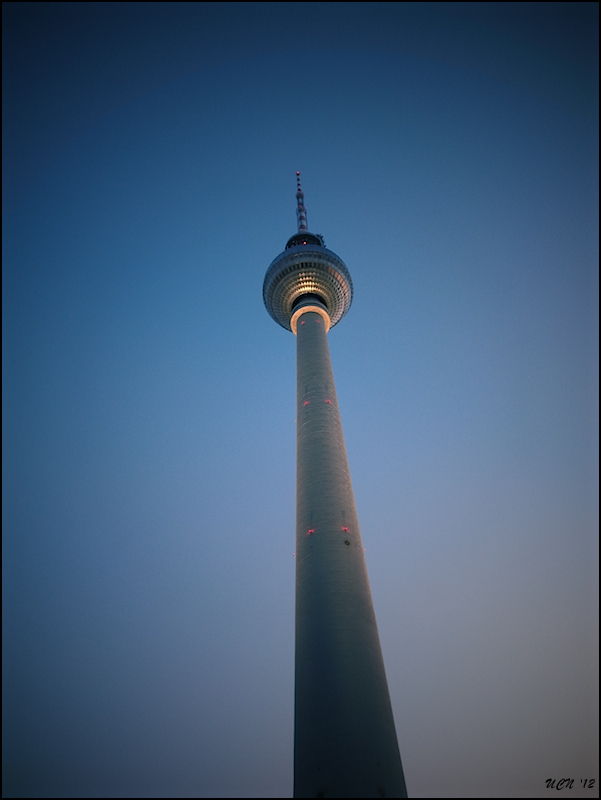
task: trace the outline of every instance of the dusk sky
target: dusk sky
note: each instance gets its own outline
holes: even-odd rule
[[[598,457],[598,3],[53,3],[3,4],[3,475],[4,676],[3,797],[286,797],[292,794],[294,688],[295,336],[273,323],[262,303],[265,270],[295,231],[295,172],[301,170],[309,225],[348,266],[356,292],[348,315],[328,336],[399,744],[410,797],[546,797],[546,779],[574,779],[569,797],[598,797],[597,723]]]

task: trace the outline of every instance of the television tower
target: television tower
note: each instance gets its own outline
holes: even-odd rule
[[[322,235],[309,233],[299,172],[297,172],[297,208],[298,232],[289,239],[284,250],[268,267],[263,286],[263,299],[268,312],[277,323],[297,336],[297,459],[294,797],[407,797],[405,785],[351,481],[327,338],[328,330],[344,317],[352,303],[353,287],[350,275],[342,259],[326,248]]]

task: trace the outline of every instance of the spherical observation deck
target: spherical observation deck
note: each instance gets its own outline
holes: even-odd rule
[[[353,285],[349,272],[342,260],[334,253],[325,247],[321,236],[304,231],[300,231],[290,238],[283,253],[276,257],[267,270],[263,286],[263,299],[268,312],[275,321],[287,330],[292,330],[290,322],[295,309],[309,301],[323,305],[327,311],[330,319],[330,326],[337,324],[348,311],[352,303]]]

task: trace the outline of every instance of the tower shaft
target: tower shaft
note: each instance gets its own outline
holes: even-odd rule
[[[297,317],[297,457],[295,723],[295,797],[407,797],[361,538],[327,340],[327,315],[308,310]]]

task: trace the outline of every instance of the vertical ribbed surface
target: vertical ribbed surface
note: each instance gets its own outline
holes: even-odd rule
[[[297,505],[296,566],[295,797],[407,797],[358,522],[324,323],[318,313],[308,312],[299,317],[297,332]]]

